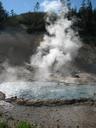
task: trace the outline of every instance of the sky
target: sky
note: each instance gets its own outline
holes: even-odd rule
[[[34,7],[37,1],[41,3],[45,0],[0,0],[3,4],[4,8],[9,12],[11,12],[9,11],[13,9],[14,10],[16,14],[18,14],[26,12],[33,11],[34,9]],[[80,6],[82,2],[82,0],[71,0],[71,4],[72,6],[77,8],[77,10]],[[96,0],[91,0],[92,2],[93,7],[95,8],[96,6]],[[42,7],[40,10],[43,11]],[[48,0],[51,1],[53,0]]]

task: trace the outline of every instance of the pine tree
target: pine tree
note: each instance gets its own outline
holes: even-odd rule
[[[8,13],[6,11],[6,9],[5,11],[2,5],[2,2],[0,2],[0,23],[6,20],[6,19],[8,15]]]
[[[67,6],[70,11],[71,9],[71,4],[70,0],[67,0]]]
[[[70,9],[71,8],[71,4],[70,0],[60,0],[61,3],[66,6]]]
[[[92,5],[91,0],[83,0],[82,5],[84,8],[90,8],[88,7],[92,8]]]
[[[34,8],[34,12],[38,12],[38,11],[40,8],[40,4],[41,3],[37,2]]]
[[[81,20],[80,24],[79,24],[83,31],[81,32],[88,34],[92,34],[93,32],[92,28],[93,30],[93,13],[91,0],[83,0],[82,5],[79,11],[79,15],[81,19]]]
[[[15,16],[15,13],[13,9],[11,11],[11,16]]]

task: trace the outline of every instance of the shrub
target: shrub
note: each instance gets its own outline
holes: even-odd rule
[[[28,122],[22,121],[18,123],[17,128],[31,128],[31,126]]]
[[[2,120],[0,120],[0,128],[8,128],[8,127],[6,122]]]

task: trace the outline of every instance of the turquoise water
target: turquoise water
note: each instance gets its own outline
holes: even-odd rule
[[[21,98],[32,99],[71,99],[88,98],[94,98],[95,100],[96,96],[96,85],[92,84],[86,85],[81,85],[67,84],[67,85],[64,83],[48,82],[37,82],[33,81],[35,82],[8,82],[0,84],[0,91],[4,92],[8,98],[9,97],[16,96]]]

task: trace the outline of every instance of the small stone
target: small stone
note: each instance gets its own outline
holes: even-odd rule
[[[79,78],[80,78],[79,74],[75,74],[74,77]]]

